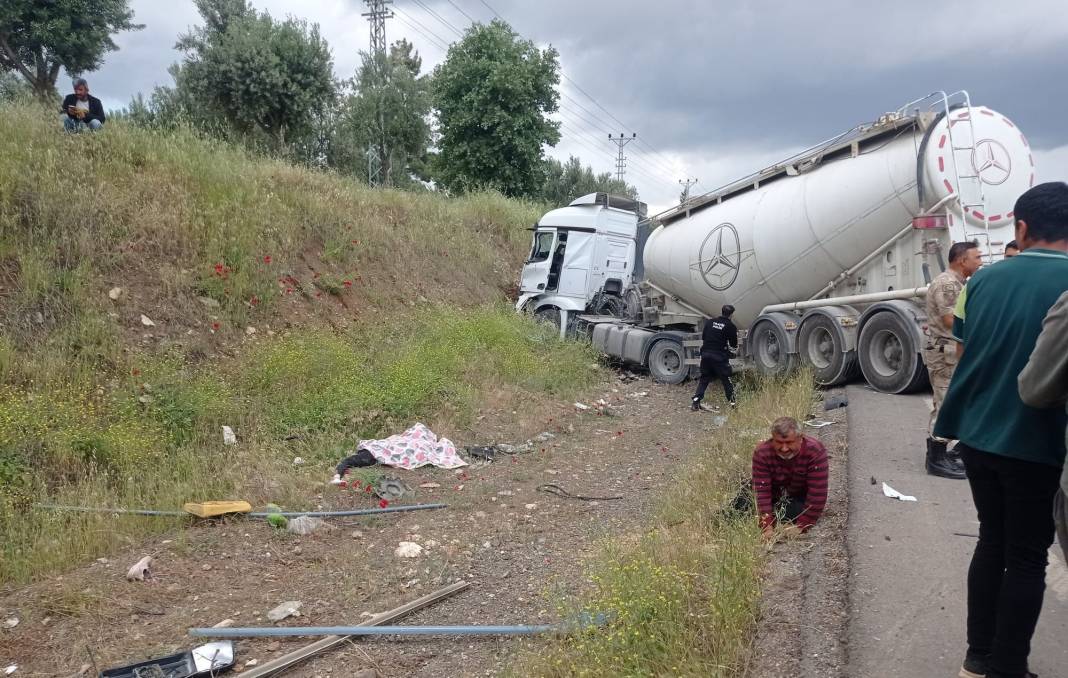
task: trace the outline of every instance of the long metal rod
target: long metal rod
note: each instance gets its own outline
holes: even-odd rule
[[[908,289],[831,298],[787,303],[765,306],[761,313],[801,310],[825,306],[833,306],[860,303],[872,303],[882,301],[901,299],[909,299],[927,296],[927,286]]]
[[[253,518],[265,518],[271,515],[280,515],[284,517],[339,517],[382,514],[388,513],[446,508],[447,504],[435,503],[437,504],[425,504],[394,506],[383,508],[337,511],[326,511],[284,512],[274,514],[267,512],[253,512],[234,515],[243,515]],[[89,507],[46,504],[34,504],[36,508],[59,511],[105,513],[149,516],[180,517],[192,515],[183,511]]]
[[[348,636],[330,635],[264,664],[254,667],[242,674],[242,678],[265,678],[279,673],[309,658],[320,654],[349,640]],[[469,588],[469,582],[457,582],[386,612],[377,615],[358,624],[358,626],[374,626],[391,623]]]
[[[521,625],[483,626],[378,626],[372,627],[356,626],[305,627],[190,628],[188,634],[195,637],[234,638],[307,636],[385,636],[389,635],[408,636],[439,635],[477,636],[494,635],[531,635],[547,633],[565,628],[561,625]]]

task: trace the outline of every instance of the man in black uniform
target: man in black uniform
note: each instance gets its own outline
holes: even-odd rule
[[[731,352],[737,350],[738,342],[737,328],[730,319],[736,309],[730,305],[724,305],[721,310],[721,316],[707,321],[703,327],[700,370],[701,374],[697,389],[692,399],[691,409],[699,412],[701,401],[711,380],[717,378],[722,382],[726,398],[731,406],[735,406],[734,386],[731,381],[732,369],[729,363]]]

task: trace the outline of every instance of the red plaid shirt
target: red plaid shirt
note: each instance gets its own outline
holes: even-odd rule
[[[803,435],[801,450],[792,458],[787,460],[780,457],[773,448],[771,440],[765,441],[754,450],[752,465],[753,489],[762,528],[775,523],[774,505],[785,496],[805,501],[805,509],[795,522],[797,526],[806,530],[816,523],[822,514],[826,503],[828,488],[828,461],[826,449],[818,440]]]

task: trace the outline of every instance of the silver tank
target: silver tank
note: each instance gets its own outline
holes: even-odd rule
[[[773,181],[727,197],[660,226],[650,236],[644,250],[645,279],[713,317],[723,304],[735,305],[737,325],[747,327],[766,305],[805,300],[820,292],[831,279],[862,260],[909,224],[912,218],[940,205],[953,204],[958,216],[948,231],[955,240],[989,225],[989,240],[1012,239],[1014,201],[1034,183],[1034,165],[1027,139],[1007,117],[988,108],[957,109],[927,124],[910,124],[807,168],[801,163]],[[953,152],[947,126],[954,125],[953,137],[961,144],[956,125],[964,125],[970,109],[969,148]],[[987,214],[968,204],[968,190],[976,194],[981,179]],[[964,207],[949,197],[964,188]],[[969,223],[961,225],[962,213]]]

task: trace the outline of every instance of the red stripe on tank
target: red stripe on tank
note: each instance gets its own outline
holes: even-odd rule
[[[944,172],[945,171],[944,164],[944,158],[941,156],[939,156],[938,161],[939,170],[940,172]]]
[[[947,139],[947,137],[944,133],[941,137],[938,145],[939,149],[943,148]]]
[[[954,188],[952,184],[947,180],[949,179],[944,179],[944,184],[947,190],[950,194],[954,193]]]

